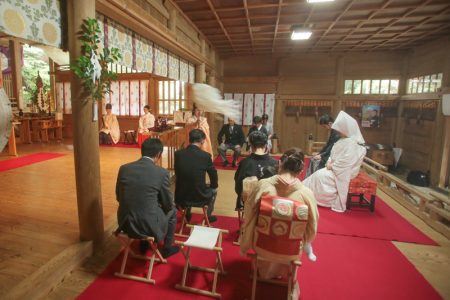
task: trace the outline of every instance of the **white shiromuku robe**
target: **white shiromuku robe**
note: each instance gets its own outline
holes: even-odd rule
[[[110,135],[112,140],[114,144],[118,143],[120,139],[120,130],[118,121],[116,115],[112,114],[107,114],[103,116],[103,126],[100,132],[103,132]]]
[[[337,212],[344,212],[346,209],[346,203],[350,180],[357,176],[364,157],[366,153],[365,147],[363,146],[364,140],[360,132],[357,122],[345,112],[341,111],[338,116],[332,127],[344,136],[339,141],[334,144],[329,158],[327,162],[327,167],[319,170],[304,180],[304,184],[312,190],[317,201],[317,205],[328,207]]]
[[[139,121],[139,125],[138,132],[141,133],[147,132],[149,131],[148,128],[150,128],[154,127],[155,121],[155,117],[149,112],[140,117]]]

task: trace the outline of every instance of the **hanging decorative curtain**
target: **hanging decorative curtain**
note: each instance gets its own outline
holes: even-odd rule
[[[236,120],[237,123],[244,125],[252,125],[254,116],[262,116],[263,114],[267,114],[269,118],[269,124],[273,124],[274,111],[275,99],[275,94],[269,94],[239,93],[224,93],[224,99],[233,99],[241,103],[242,111],[241,110],[242,116],[241,120]],[[224,122],[226,123],[228,122],[228,118],[225,115]]]
[[[153,44],[149,41],[142,37],[138,35],[136,37],[136,62],[135,67],[138,72],[143,72],[152,73],[153,71]]]
[[[155,45],[155,59],[154,74],[165,77],[167,77],[168,73],[168,62],[167,51],[161,47]]]
[[[189,80],[188,82],[192,84],[195,83],[195,65],[191,64],[189,64]]]
[[[169,64],[168,77],[171,79],[175,80],[179,80],[180,67],[179,66],[179,58],[173,54],[169,53],[168,60],[169,58]]]
[[[189,80],[189,67],[188,62],[182,59],[180,59],[180,78],[178,78],[184,82],[188,82]]]
[[[33,1],[13,0],[2,0],[0,7],[0,31],[12,36],[17,37],[52,46],[59,48],[61,47],[61,21],[60,0]]]
[[[130,68],[133,68],[133,51],[132,32],[120,24],[108,18],[108,48],[114,48],[112,47],[118,48],[122,56],[121,60],[119,62],[120,65]]]

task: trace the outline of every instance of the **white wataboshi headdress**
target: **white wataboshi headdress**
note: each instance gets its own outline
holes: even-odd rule
[[[219,90],[209,85],[205,84],[195,83],[192,88],[193,92],[193,100],[196,106],[201,110],[208,112],[219,113],[224,115],[235,120],[239,120],[241,117],[240,106],[241,104],[231,99],[224,100],[221,95]]]

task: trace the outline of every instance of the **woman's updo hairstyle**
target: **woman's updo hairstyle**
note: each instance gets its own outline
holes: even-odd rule
[[[291,173],[296,174],[300,173],[303,169],[304,163],[303,164],[304,159],[304,155],[302,151],[297,148],[293,148],[288,150],[281,156],[280,160],[281,164],[281,168],[283,171],[287,171]]]

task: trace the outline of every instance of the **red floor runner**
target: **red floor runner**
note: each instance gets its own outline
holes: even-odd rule
[[[221,170],[237,170],[237,167],[233,168],[231,165],[232,160],[233,162],[233,157],[228,155],[227,154],[227,159],[229,163],[229,165],[225,167],[222,166],[223,162],[219,154],[214,160],[213,163],[216,169]],[[240,156],[238,159],[238,163],[239,162],[245,158],[245,157]]]
[[[29,165],[47,160],[60,157],[65,155],[66,154],[54,153],[47,153],[41,152],[43,153],[37,153],[24,156],[16,158],[5,160],[0,161],[0,172],[9,170]]]
[[[130,144],[118,143],[116,144],[107,145],[105,144],[100,144],[101,147],[111,147],[128,148],[139,148],[139,145],[137,144]]]
[[[319,234],[314,244],[315,251],[318,256],[318,262],[312,263],[303,258],[304,265],[300,268],[299,279],[301,290],[301,299],[426,299],[440,299],[438,294],[414,267],[395,247],[391,242],[386,241],[325,234]],[[169,258],[167,265],[155,265],[153,276],[156,280],[156,286],[119,278],[112,274],[120,268],[121,254],[117,257],[95,281],[77,298],[80,299],[211,299],[211,298],[179,291],[173,287],[181,280],[184,259],[181,253]],[[236,218],[220,217],[218,221],[214,223],[217,227],[229,229],[233,234],[225,236],[223,257],[225,270],[229,273],[225,276],[220,276],[218,282],[218,292],[222,294],[222,299],[249,299],[251,291],[250,262],[248,258],[239,256],[239,248],[231,244],[238,226]],[[260,283],[257,289],[257,299],[284,299],[286,295],[284,288]],[[192,263],[206,266],[214,264],[214,253],[195,249],[191,251]],[[194,287],[207,288],[210,276],[200,272],[189,272],[187,282],[194,283]],[[132,273],[140,275],[144,274],[146,269],[143,262],[130,259],[129,266]]]
[[[319,208],[320,217],[319,222],[318,231],[322,233],[362,237],[376,239],[414,243],[429,245],[437,245],[437,243],[428,237],[411,224],[379,198],[377,197],[375,205],[375,210],[372,214],[368,209],[362,209],[352,208],[352,210],[344,213],[337,213],[328,208]]]

